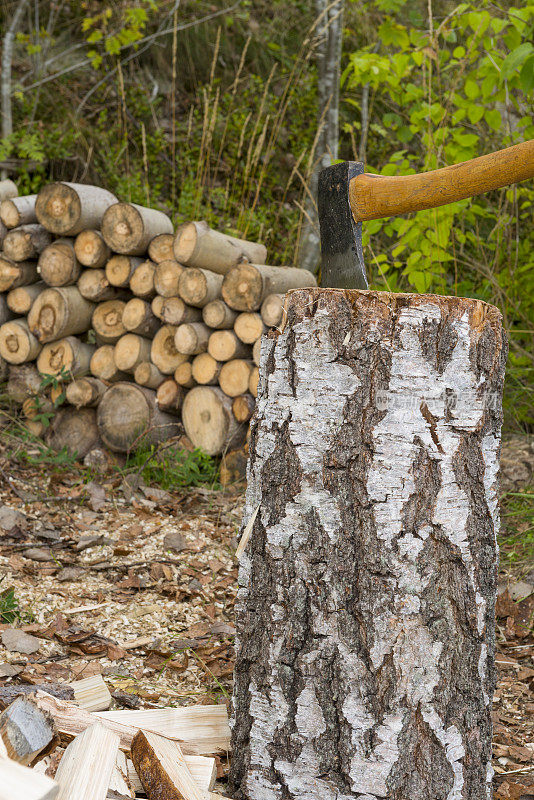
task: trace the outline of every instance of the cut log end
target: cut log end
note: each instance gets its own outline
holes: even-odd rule
[[[231,400],[218,387],[198,386],[189,391],[185,398],[182,410],[182,418],[187,435],[195,447],[199,447],[209,455],[216,455],[222,453],[226,448],[239,447],[244,441],[247,426],[239,426],[232,413]]]

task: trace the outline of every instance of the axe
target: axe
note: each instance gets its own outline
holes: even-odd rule
[[[363,221],[437,207],[534,177],[534,139],[493,153],[454,165],[425,173],[402,176],[383,176],[366,173],[362,162],[344,162],[325,168],[320,173],[318,187],[318,213],[320,226],[322,263],[321,270],[321,286],[365,290],[368,286],[365,270],[361,237]]]

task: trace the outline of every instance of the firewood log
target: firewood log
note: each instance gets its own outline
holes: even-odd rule
[[[33,224],[37,222],[37,217],[35,211],[35,204],[37,195],[27,195],[25,196],[15,197],[4,200],[0,203],[0,218],[3,224],[9,229],[15,228],[27,224]]]
[[[52,718],[36,707],[24,697],[17,697],[0,715],[0,737],[9,758],[23,765],[28,765],[35,761],[43,751],[49,751],[54,749],[58,742],[58,734]]]
[[[255,399],[250,393],[245,393],[236,397],[235,397],[232,403],[232,411],[237,421],[244,424],[250,420],[254,412],[256,405]]]
[[[21,407],[21,411],[24,417],[29,420],[34,420],[40,413],[51,413],[55,410],[54,403],[45,395],[41,394],[25,399]]]
[[[156,295],[151,302],[151,308],[153,313],[158,319],[162,320],[162,314],[164,299],[161,295]]]
[[[19,764],[9,758],[0,758],[0,800],[12,800],[16,798],[23,800],[57,800],[59,787],[54,781],[45,775],[34,770]]]
[[[251,350],[250,346],[243,343],[237,336],[233,330],[219,330],[213,332],[210,337],[208,345],[208,352],[216,361],[228,361],[235,358],[246,358],[250,356]]]
[[[9,377],[6,390],[9,398],[16,403],[22,404],[26,399],[31,398],[38,394],[41,390],[42,378],[34,363],[27,363],[17,366],[9,366]]]
[[[215,795],[211,790],[215,784],[217,773],[217,763],[215,759],[203,756],[188,755],[184,754],[184,758],[195,781],[201,790],[207,793],[206,800],[221,800],[220,795]],[[144,789],[132,761],[127,758],[126,760],[127,776],[128,780],[134,791],[138,794],[144,794]]]
[[[167,259],[155,265],[154,283],[155,291],[163,297],[176,297],[179,293],[179,280],[185,269],[184,267],[174,260]]]
[[[263,301],[261,307],[261,316],[266,326],[271,327],[277,327],[282,320],[284,295],[280,294],[269,294]]]
[[[192,375],[192,362],[187,361],[177,367],[174,373],[174,379],[178,385],[188,389],[192,388],[196,385],[196,381]]]
[[[69,336],[62,339],[46,344],[42,349],[37,359],[37,368],[42,375],[58,375],[62,372],[68,372],[72,379],[87,375],[90,371],[90,362],[96,346],[81,342],[76,336]]]
[[[55,241],[44,249],[39,257],[38,268],[42,279],[50,286],[66,286],[75,284],[80,276],[81,270],[81,266],[76,257],[75,253],[73,240],[64,238]]]
[[[107,383],[111,383],[128,380],[129,376],[125,373],[120,371],[116,365],[114,355],[115,350],[114,346],[108,344],[97,348],[92,356],[90,364],[90,370],[92,375]]]
[[[151,241],[148,247],[148,254],[150,259],[157,264],[169,260],[174,260],[174,251],[173,247],[174,243],[174,235],[171,233],[163,233],[155,236]]]
[[[38,221],[46,228],[53,233],[60,236],[74,236],[86,229],[100,229],[105,211],[113,204],[118,202],[116,197],[110,192],[99,187],[72,183],[60,182],[47,185],[41,189],[37,197],[35,208]]]
[[[218,384],[218,379],[223,362],[217,361],[208,353],[203,353],[195,357],[192,362],[192,376],[196,383],[203,385],[214,385]]]
[[[178,366],[182,363],[188,360],[188,356],[178,351],[175,345],[175,337],[176,327],[169,325],[163,325],[154,337],[151,348],[150,359],[158,368],[163,374],[172,375]]]
[[[112,250],[118,253],[129,255],[141,255],[146,253],[151,240],[160,234],[173,234],[172,222],[163,212],[153,209],[127,203],[118,203],[109,208],[104,215],[101,228],[105,241]]]
[[[76,285],[67,287],[49,288],[40,293],[34,302],[28,316],[29,327],[33,334],[42,342],[52,342],[64,337],[85,332],[90,328],[91,320],[95,306],[82,297]]]
[[[138,334],[145,337],[152,338],[160,327],[161,323],[153,313],[150,304],[139,297],[135,297],[128,301],[123,311],[122,322],[127,331]]]
[[[99,303],[117,299],[117,294],[120,290],[110,285],[104,270],[97,268],[91,268],[85,270],[80,274],[77,285],[81,295],[86,299],[92,302]]]
[[[201,308],[211,301],[216,299],[220,296],[223,279],[222,276],[208,270],[202,269],[191,268],[185,270],[180,277],[179,282],[179,296],[189,305]]]
[[[185,398],[182,409],[182,420],[188,437],[195,447],[201,448],[209,455],[218,455],[226,449],[235,449],[244,443],[247,426],[238,423],[232,413],[232,400],[224,394],[220,388],[209,386],[197,386],[189,391]]]
[[[144,299],[152,299],[156,293],[154,285],[155,268],[155,264],[149,260],[145,260],[134,272],[130,279],[130,288],[133,294]]]
[[[149,731],[140,730],[133,739],[131,750],[131,757],[142,784],[150,800],[159,800],[159,798],[168,798],[168,800],[206,800],[206,793],[199,788],[190,771],[179,743]]]
[[[259,367],[260,362],[261,346],[262,341],[261,338],[254,343],[252,351],[252,355],[254,364]]]
[[[181,263],[190,267],[208,269],[219,274],[225,274],[231,268],[237,265],[243,259],[257,263],[262,263],[266,260],[267,252],[264,245],[236,238],[211,229],[205,221],[191,223],[181,226],[176,233],[174,245],[174,253],[177,260]]]
[[[95,332],[98,341],[107,344],[114,344],[127,332],[123,322],[123,314],[126,303],[120,300],[112,300],[97,305],[92,316],[92,326]]]
[[[208,342],[212,331],[202,322],[196,322],[194,323],[185,323],[178,326],[175,335],[175,344],[178,351],[187,355],[196,355],[207,351]]]
[[[158,407],[163,411],[175,414],[179,414],[182,407],[186,391],[182,386],[178,385],[173,378],[167,378],[164,382],[160,384],[156,392],[156,400]]]
[[[45,228],[38,224],[28,224],[9,231],[6,236],[3,243],[3,251],[6,257],[16,262],[21,262],[26,260],[36,258],[51,243],[52,239],[51,235]]]
[[[7,299],[11,293],[11,291],[7,296],[4,294],[0,294],[0,325],[11,320],[17,315],[10,307],[7,301]]]
[[[82,460],[88,452],[96,448],[100,442],[100,437],[96,422],[96,411],[92,408],[77,408],[66,406],[58,410],[45,434],[45,442],[51,449],[59,451],[65,448],[70,455]]]
[[[119,748],[120,737],[100,723],[96,723],[77,736],[67,747],[56,771],[55,781],[60,785],[58,800],[106,800]]]
[[[235,311],[229,308],[223,300],[217,299],[205,305],[202,309],[202,316],[204,323],[213,329],[231,329],[238,315]]]
[[[68,384],[66,390],[66,398],[68,403],[77,408],[86,407],[96,407],[100,401],[107,387],[102,381],[96,378],[88,376],[76,380]],[[105,710],[103,709],[89,709],[92,710]]]
[[[78,234],[74,243],[74,248],[77,259],[83,266],[91,268],[104,268],[111,256],[111,252],[104,240],[100,231],[96,230],[84,230]]]
[[[268,295],[275,293],[284,293],[291,289],[304,287],[315,286],[316,282],[315,276],[307,270],[287,267],[276,267],[263,265],[243,263],[235,267],[225,275],[221,291],[224,301],[232,308],[239,311],[254,311],[259,309]]]
[[[234,331],[241,341],[247,344],[253,344],[259,339],[266,329],[262,317],[257,312],[242,312],[236,319],[234,325]]]
[[[145,259],[124,255],[113,255],[107,262],[105,267],[107,279],[111,285],[124,288],[129,286],[131,278],[138,267],[144,263]]]
[[[150,360],[150,355],[152,343],[150,340],[135,334],[127,333],[116,343],[114,353],[115,363],[118,369],[127,373],[133,373],[139,364]]]
[[[254,367],[251,372],[249,382],[249,391],[251,395],[255,398],[257,398],[258,392],[259,375],[259,371],[258,367]]]
[[[103,442],[112,450],[118,452],[127,452],[142,442],[149,444],[157,444],[179,434],[181,428],[175,417],[161,412],[157,406],[154,392],[131,383],[119,382],[108,388],[98,408],[98,426]]]
[[[4,360],[10,364],[21,364],[26,362],[35,360],[39,354],[42,348],[42,344],[31,334],[26,318],[23,318],[4,323],[0,328],[0,355]]]
[[[134,374],[134,379],[136,383],[147,388],[156,390],[167,378],[152,362],[141,362],[135,369]]]
[[[247,392],[253,367],[252,363],[243,359],[234,359],[224,363],[219,374],[219,385],[225,394],[232,398],[234,398]]]
[[[14,288],[35,283],[38,279],[37,266],[36,262],[31,261],[21,262],[15,262],[10,260],[2,254],[0,254],[0,292],[6,292]]]
[[[173,297],[169,298],[163,298],[161,308],[161,314],[160,318],[162,322],[176,326],[187,323],[192,323],[201,322],[202,318],[201,309],[188,305],[179,297]]]
[[[11,290],[7,295],[6,300],[8,308],[15,314],[20,315],[27,315],[29,312],[35,300],[47,287],[45,283],[40,281],[34,284],[19,287]],[[1,321],[1,312],[0,319]]]

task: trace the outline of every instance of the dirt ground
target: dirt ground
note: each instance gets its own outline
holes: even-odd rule
[[[55,471],[49,467],[15,468],[7,456],[0,457],[0,597],[5,616],[0,632],[14,627],[36,637],[35,651],[25,653],[0,645],[0,691],[11,684],[58,684],[101,673],[108,685],[117,708],[156,707],[230,701],[233,664],[233,607],[236,591],[237,566],[235,556],[243,497],[243,485],[223,491],[196,489],[172,494],[140,484],[135,478],[109,475],[84,485],[75,471]],[[518,571],[506,566],[501,569],[497,632],[497,665],[498,683],[493,705],[496,800],[526,800],[534,797],[534,564],[530,573],[523,563]],[[505,486],[519,487],[532,480],[532,464],[516,444],[504,451]],[[220,763],[220,790],[225,793],[224,775],[228,764]]]

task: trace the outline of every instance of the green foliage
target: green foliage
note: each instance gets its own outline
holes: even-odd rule
[[[12,625],[17,620],[24,623],[31,622],[34,618],[33,614],[22,610],[15,594],[15,590],[12,586],[0,591],[0,624]],[[1,578],[0,583],[4,580]]]
[[[196,486],[207,485],[213,487],[217,484],[218,468],[217,461],[199,449],[190,452],[177,447],[156,447],[153,445],[141,447],[129,455],[124,470],[135,472],[149,485],[154,484],[166,490]]]
[[[534,490],[530,489],[520,492],[509,492],[503,497],[502,520],[502,529],[500,539],[500,545],[501,561],[511,566],[522,564],[528,567],[534,563]]]

